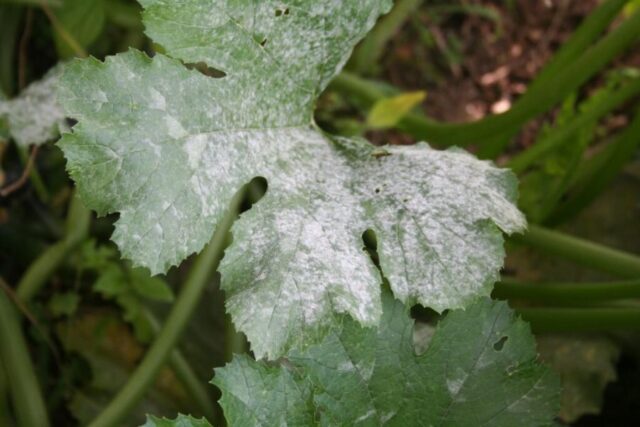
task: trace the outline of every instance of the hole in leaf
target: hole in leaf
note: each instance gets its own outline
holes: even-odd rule
[[[503,348],[505,343],[508,339],[508,337],[507,336],[503,336],[497,341],[493,344],[493,347],[495,351],[502,351]]]
[[[372,229],[368,229],[362,234],[362,238],[364,245],[364,249],[369,255],[375,265],[379,268],[379,258],[377,250],[377,237],[375,233]]]
[[[245,187],[245,196],[241,206],[240,212],[244,212],[248,210],[256,203],[266,194],[268,187],[268,183],[266,179],[262,177],[256,177],[251,180]]]
[[[278,17],[284,16],[288,16],[290,12],[288,7],[283,9],[276,9],[275,12],[275,16]]]

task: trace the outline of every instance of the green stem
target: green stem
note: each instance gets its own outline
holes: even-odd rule
[[[229,210],[217,227],[210,243],[197,258],[189,273],[183,289],[175,303],[163,327],[141,363],[118,394],[90,425],[90,427],[107,427],[119,424],[143,396],[147,389],[151,386],[159,371],[171,353],[193,313],[195,307],[200,299],[212,273],[216,270],[225,248],[227,235],[236,216],[245,191],[241,191],[234,198]]]
[[[587,206],[613,181],[625,164],[631,160],[640,143],[640,109],[631,122],[620,135],[601,152],[584,164],[577,177],[569,194],[568,200],[560,205],[551,215],[550,219],[544,223],[558,224],[567,220]]]
[[[609,25],[629,0],[611,0],[605,2],[586,17],[584,21],[571,36],[558,50],[530,84],[523,98],[530,96],[546,86],[572,62],[579,58],[592,44]],[[483,158],[493,158],[500,154],[519,129],[515,129],[503,135],[488,141],[479,150],[478,155]]]
[[[640,330],[640,309],[632,308],[522,308],[516,310],[526,321],[530,322],[535,332],[587,332],[621,330]]]
[[[30,357],[26,342],[22,333],[18,315],[5,293],[0,289],[0,344],[0,358],[6,370],[7,377],[11,388],[14,408],[19,425],[26,427],[44,427],[49,426],[46,408]]]
[[[555,256],[575,262],[584,266],[612,274],[621,277],[636,279],[640,276],[640,257],[626,252],[610,248],[590,241],[571,236],[557,231],[546,229],[536,225],[530,224],[527,232],[523,235],[513,235],[512,240],[530,247],[550,256]]]
[[[549,81],[555,79],[557,74],[561,73],[564,68],[570,63],[580,57],[592,44],[601,33],[606,30],[609,25],[622,9],[630,0],[610,0],[604,2],[587,16],[584,21],[571,36],[553,56],[538,74],[535,79],[529,86],[528,91],[535,91],[539,87],[547,85]]]
[[[486,140],[517,131],[523,123],[547,110],[574,91],[593,76],[605,65],[625,50],[638,39],[640,24],[640,10],[576,59],[550,78],[546,79],[520,98],[509,111],[502,114],[490,116],[475,122],[459,124],[441,123],[417,113],[409,113],[397,126],[418,139],[426,140],[435,145],[440,146],[477,144],[482,145]],[[373,83],[345,72],[333,80],[330,87],[346,95],[356,97],[369,106],[386,95]]]
[[[16,48],[19,37],[19,29],[21,25],[23,12],[23,8],[17,5],[9,5],[3,3],[0,12],[0,90],[10,97],[14,94],[15,81],[14,77]]]
[[[373,29],[357,47],[354,51],[349,64],[353,71],[359,74],[370,74],[377,63],[387,43],[398,31],[410,15],[414,13],[422,4],[424,0],[397,0],[391,12],[380,19]]]
[[[525,283],[510,279],[504,278],[496,284],[492,295],[499,299],[520,299],[553,303],[553,304],[593,302],[630,298],[640,298],[640,280],[599,283]]]
[[[75,248],[85,240],[89,232],[89,228],[91,217],[91,213],[82,203],[77,195],[73,195],[67,216],[66,231],[65,236],[62,240],[46,249],[31,265],[27,270],[19,282],[16,290],[16,294],[19,300],[26,302],[30,300],[44,285],[51,275]]]
[[[196,403],[204,416],[213,423],[217,418],[217,412],[210,395],[206,391],[199,379],[184,356],[181,350],[176,346],[170,356],[169,362],[178,379],[182,383]],[[158,335],[161,329],[161,324],[151,311],[145,309],[145,314],[155,334]]]
[[[0,353],[0,426],[10,426],[14,425],[11,415],[9,402],[10,396],[10,385],[3,364],[2,357]]]
[[[29,172],[29,178],[34,189],[40,201],[45,204],[50,200],[50,196],[34,161],[34,163]],[[27,167],[28,162],[31,155],[27,147],[20,146],[17,151],[23,166],[23,167]]]
[[[506,166],[518,173],[525,171],[530,165],[552,150],[557,149],[560,145],[573,142],[573,139],[569,137],[580,129],[612,111],[636,95],[640,94],[640,80],[637,80],[621,88],[604,99],[593,108],[579,115],[548,138],[532,146],[509,161]]]

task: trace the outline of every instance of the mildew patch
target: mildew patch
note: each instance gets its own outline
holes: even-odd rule
[[[257,357],[279,357],[289,349],[319,340],[347,314],[365,326],[378,326],[381,314],[380,273],[362,247],[361,233],[373,228],[379,240],[380,265],[396,296],[404,302],[422,304],[438,310],[463,306],[478,294],[487,294],[503,262],[501,230],[511,232],[523,229],[525,220],[513,202],[513,176],[461,151],[435,151],[426,146],[374,148],[362,140],[331,139],[313,124],[312,108],[318,94],[343,65],[354,46],[391,5],[389,0],[342,1],[322,0],[289,3],[285,14],[281,1],[237,2],[226,0],[146,1],[145,22],[150,34],[176,58],[224,70],[227,76],[215,79],[186,68],[181,61],[158,53],[153,59],[135,50],[109,58],[103,63],[93,59],[72,63],[61,84],[61,98],[69,114],[81,123],[61,144],[86,204],[102,211],[121,213],[113,238],[125,256],[159,274],[201,249],[209,241],[232,196],[254,177],[265,177],[270,188],[264,198],[238,220],[233,228],[234,240],[220,266],[228,310],[236,326],[247,334]]]

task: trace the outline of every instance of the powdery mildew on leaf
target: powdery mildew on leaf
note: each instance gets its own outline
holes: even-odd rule
[[[211,427],[211,425],[205,418],[199,419],[192,417],[193,416],[179,414],[176,418],[172,420],[165,418],[160,418],[152,416],[147,416],[146,423],[140,427]]]
[[[26,146],[33,144],[38,145],[57,138],[61,131],[67,131],[66,116],[62,108],[58,103],[55,89],[63,69],[63,65],[58,65],[49,71],[42,79],[31,84],[16,98],[9,100],[0,100],[0,120],[6,120],[10,135],[18,145]]]
[[[234,426],[261,426],[284,425],[307,426],[323,425],[340,426],[488,426],[499,427],[551,425],[558,408],[559,382],[549,369],[536,361],[535,342],[526,324],[515,317],[506,304],[484,299],[473,304],[467,310],[451,312],[439,325],[425,353],[416,356],[412,342],[413,323],[402,304],[385,294],[383,321],[378,329],[360,327],[356,322],[347,319],[342,330],[328,335],[321,343],[293,353],[278,365],[257,362],[246,356],[236,356],[230,364],[217,370],[213,381],[222,391],[221,405],[230,424]]]
[[[113,238],[125,256],[158,274],[200,250],[209,240],[231,197],[253,177],[265,177],[269,186],[266,196],[233,226],[234,241],[221,265],[228,310],[238,328],[246,333],[257,356],[278,357],[288,349],[319,341],[347,313],[364,325],[376,325],[381,317],[380,274],[362,248],[362,232],[372,228],[378,235],[381,264],[395,294],[404,302],[418,302],[438,310],[463,306],[475,295],[488,293],[503,259],[501,231],[512,232],[524,229],[525,220],[515,206],[515,180],[511,174],[458,150],[434,151],[427,146],[374,148],[364,141],[333,138],[319,130],[312,120],[313,101],[348,58],[353,46],[391,4],[386,0],[354,2],[301,0],[246,3],[219,0],[143,1],[147,31],[174,57],[191,62],[205,62],[227,74],[217,80],[187,69],[180,61],[160,54],[151,59],[136,50],[109,58],[103,64],[93,59],[75,62],[65,75],[59,95],[69,114],[80,122],[61,142],[72,175],[86,204],[101,213],[120,212]]]

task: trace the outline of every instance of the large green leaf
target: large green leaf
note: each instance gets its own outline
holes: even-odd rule
[[[288,425],[303,426],[327,425],[346,426],[536,426],[550,425],[558,409],[559,382],[549,369],[536,361],[535,342],[526,324],[516,317],[506,304],[483,299],[463,311],[453,311],[439,324],[426,352],[416,356],[412,342],[413,323],[402,304],[384,295],[384,316],[380,328],[363,328],[350,319],[345,319],[343,330],[328,335],[322,343],[294,353],[277,365],[257,362],[246,356],[238,356],[227,366],[217,370],[213,382],[222,389],[221,404],[228,422],[235,427]]]
[[[191,416],[179,414],[175,419],[159,418],[151,416],[148,416],[146,422],[142,427],[212,427],[206,419],[197,419]]]
[[[42,79],[31,84],[16,98],[9,100],[0,99],[0,121],[6,122],[9,134],[17,144],[24,146],[32,144],[40,144],[56,138],[61,130],[67,130],[65,115],[55,96],[55,88],[58,82],[64,66],[58,65],[50,70]]]
[[[334,138],[322,132],[313,122],[314,100],[347,59],[353,46],[391,5],[388,0],[349,2],[299,0],[285,5],[279,1],[239,2],[218,0],[144,1],[146,30],[174,57],[190,62],[203,62],[227,74],[218,80],[186,68],[180,61],[160,54],[151,59],[136,50],[109,58],[103,63],[93,59],[74,62],[62,80],[60,97],[69,115],[80,122],[61,142],[71,173],[86,204],[101,213],[120,212],[113,239],[126,257],[158,274],[206,245],[233,194],[254,177],[266,177],[269,187],[266,196],[234,225],[234,242],[221,266],[228,309],[239,329],[246,333],[257,356],[277,357],[290,348],[321,339],[347,313],[365,325],[377,325],[381,316],[380,274],[363,249],[362,232],[371,228],[377,235],[381,266],[396,296],[405,302],[417,302],[438,310],[463,306],[477,294],[488,294],[503,258],[501,229],[507,232],[523,230],[526,221],[515,207],[515,181],[511,174],[458,150],[436,151],[426,146],[374,148],[365,141]]]

